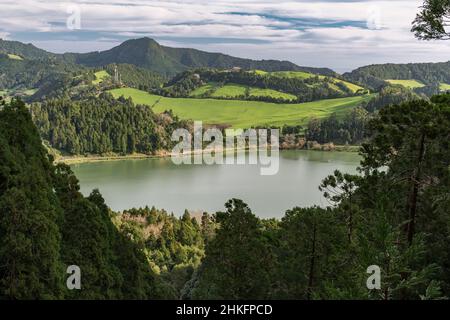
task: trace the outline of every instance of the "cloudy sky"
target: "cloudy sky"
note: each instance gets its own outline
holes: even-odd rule
[[[340,72],[347,71],[362,65],[390,62],[430,62],[450,60],[450,42],[442,41],[425,42],[416,40],[410,31],[412,22],[421,4],[421,0],[318,0],[287,1],[281,0],[183,0],[171,1],[135,0],[91,0],[66,2],[47,0],[0,0],[0,38],[23,41],[54,52],[84,52],[108,49],[127,39],[147,36],[155,39],[164,45],[179,47],[190,47],[248,58],[289,60],[300,65],[332,68]]]

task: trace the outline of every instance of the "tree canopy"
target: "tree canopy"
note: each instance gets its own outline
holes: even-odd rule
[[[412,31],[418,39],[425,40],[430,40],[434,39],[443,40],[450,40],[450,31],[447,29],[450,25],[450,0],[425,0],[420,12],[417,15],[413,23]]]

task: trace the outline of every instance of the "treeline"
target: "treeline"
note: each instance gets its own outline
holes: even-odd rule
[[[283,103],[297,103],[306,102],[324,99],[345,97],[356,95],[343,82],[336,81],[332,78],[317,75],[309,78],[282,77],[265,74],[259,74],[255,72],[236,72],[211,69],[199,69],[184,72],[175,77],[164,86],[166,87],[153,91],[157,94],[170,97],[188,97],[191,92],[197,88],[209,82],[217,83],[221,86],[230,83],[265,89],[270,89],[295,95],[297,99],[284,99],[280,97],[276,98],[268,96],[253,96],[248,94],[237,98],[241,99]],[[209,97],[211,93],[207,92],[202,97]],[[356,94],[361,94],[364,92],[360,92]]]
[[[342,119],[338,118],[337,114],[333,114],[329,117],[322,120],[320,119],[313,119],[309,122],[305,132],[305,137],[307,141],[314,141],[323,144],[323,143],[348,144],[354,145],[362,143],[367,136],[367,128],[368,122],[371,116],[365,109],[359,107],[354,109]]]
[[[147,91],[153,88],[159,88],[166,80],[165,78],[157,73],[151,71],[146,69],[140,68],[130,64],[109,64],[103,68],[112,76],[114,76],[115,67],[117,67],[117,70],[120,76],[120,81],[125,85],[131,87],[136,88]]]
[[[205,244],[209,242],[214,236],[217,226],[212,217],[206,213],[193,217],[187,211],[179,218],[162,210],[147,207],[140,209],[130,209],[116,215],[114,219],[121,230],[123,230],[132,237],[135,243],[145,254],[149,262],[149,267],[159,276],[168,284],[180,299],[184,286],[191,278],[200,265],[204,255]]]
[[[386,86],[373,98],[369,101],[363,106],[367,111],[371,113],[375,112],[379,110],[383,107],[389,105],[396,104],[400,104],[400,103],[414,100],[418,100],[425,97],[419,95],[408,89],[402,86]]]
[[[91,96],[85,97],[81,100],[73,100],[66,98],[50,99],[40,103],[32,104],[31,109],[33,119],[43,139],[48,141],[52,147],[70,154],[105,154],[109,153],[128,154],[137,153],[152,154],[160,150],[170,149],[171,144],[170,137],[174,129],[186,126],[186,122],[180,121],[169,112],[157,115],[147,106],[134,105],[130,99],[121,98],[115,99],[109,93],[102,93],[99,97]]]

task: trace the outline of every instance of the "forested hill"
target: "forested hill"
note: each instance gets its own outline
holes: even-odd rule
[[[172,76],[180,72],[193,68],[203,67],[216,68],[225,68],[240,67],[244,69],[259,69],[267,71],[304,71],[318,74],[329,75],[333,75],[336,73],[330,69],[324,68],[319,68],[301,67],[288,61],[266,60],[255,60],[239,58],[219,53],[213,53],[187,48],[173,48],[160,45],[155,40],[148,38],[127,40],[118,46],[106,51],[81,54],[66,54],[65,57],[73,59],[74,62],[88,66],[101,66],[113,63],[127,63],[136,65],[159,73],[168,76]]]
[[[25,44],[15,41],[0,40],[0,53],[5,54],[12,54],[24,59],[47,59],[51,58],[64,61],[71,64],[78,64],[90,67],[96,67],[105,66],[113,63],[124,64],[130,64],[156,72],[164,76],[173,76],[178,73],[185,71],[191,68],[205,67],[214,68],[225,68],[240,67],[247,70],[254,69],[258,69],[268,71],[301,71],[330,76],[337,75],[333,70],[326,68],[322,68],[302,67],[288,61],[268,60],[255,60],[239,58],[219,53],[213,53],[187,48],[174,48],[163,46],[158,43],[154,40],[149,38],[136,39],[128,40],[117,46],[109,50],[99,52],[83,53],[54,54],[38,48],[30,44]]]
[[[5,54],[11,54],[15,55],[20,58],[25,59],[43,59],[54,58],[59,55],[54,54],[38,48],[31,44],[25,44],[21,42],[17,41],[11,41],[0,39],[0,53]]]
[[[443,62],[441,63],[421,63],[399,64],[385,64],[365,66],[343,75],[347,80],[360,83],[370,87],[376,91],[386,84],[385,80],[414,80],[425,86],[440,84],[446,84],[450,83],[450,62]]]
[[[100,193],[95,190],[88,198],[79,193],[80,185],[68,166],[62,164],[55,166],[51,163],[28,111],[22,102],[13,100],[11,104],[0,107],[0,259],[0,300],[11,299],[141,299],[174,298],[173,290],[163,283],[149,267],[145,254],[137,245],[129,239],[127,232],[123,232],[114,225],[111,219],[112,213],[106,205]],[[83,290],[66,290],[66,270],[69,265],[73,265],[74,261],[83,271]]]

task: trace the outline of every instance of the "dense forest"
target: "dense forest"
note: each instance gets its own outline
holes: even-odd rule
[[[450,95],[434,96],[431,101],[415,100],[382,108],[368,121],[368,139],[361,148],[362,161],[359,175],[350,175],[337,172],[324,180],[320,187],[331,204],[328,208],[295,208],[288,210],[282,220],[257,218],[245,203],[237,199],[228,201],[223,212],[192,216],[187,213],[179,218],[154,208],[131,209],[119,214],[110,211],[97,189],[87,197],[81,196],[77,179],[66,165],[54,165],[42,144],[29,112],[22,102],[15,100],[3,106],[0,112],[0,262],[0,297],[5,298],[84,299],[88,298],[105,299],[125,298],[138,299],[177,298],[240,299],[440,299],[450,296],[449,260],[450,200]],[[73,264],[79,265],[83,271],[83,290],[68,291],[65,286],[66,267]],[[382,271],[382,290],[367,290],[367,267],[378,264]]]
[[[110,153],[125,154],[140,153],[153,154],[161,150],[170,150],[172,143],[170,137],[174,129],[186,127],[188,122],[179,120],[169,112],[161,114],[156,114],[147,106],[134,105],[130,99],[120,98],[115,100],[109,93],[102,93],[99,97],[87,96],[80,100],[72,100],[67,98],[49,99],[41,103],[36,103],[31,106],[33,119],[39,130],[43,139],[49,142],[52,147],[64,152],[75,155],[84,154],[106,154]]]
[[[10,59],[7,55],[0,52],[0,88],[5,89],[26,89],[42,87],[51,82],[56,81],[64,77],[74,77],[84,68],[74,65],[67,64],[59,61],[50,59],[28,60],[18,60]]]
[[[355,108],[347,115],[343,119],[339,119],[336,114],[334,114],[324,120],[313,119],[309,122],[305,132],[305,137],[307,141],[315,141],[322,144],[331,142],[336,144],[347,145],[347,144],[354,145],[358,145],[362,143],[367,136],[367,131],[366,129],[371,116],[364,108]]]
[[[120,77],[120,82],[124,85],[131,87],[136,88],[147,91],[153,88],[157,88],[161,87],[166,80],[166,78],[154,72],[141,68],[135,66],[131,64],[113,64],[103,67],[108,73],[111,77],[114,73],[115,67],[117,67],[117,70]]]
[[[2,107],[0,114],[0,182],[0,262],[0,298],[19,299],[150,299],[174,297],[172,290],[160,280],[149,268],[145,255],[135,243],[130,240],[127,234],[113,225],[110,211],[96,190],[87,198],[80,193],[78,181],[68,166],[62,164],[54,166],[40,140],[38,131],[32,122],[30,114],[22,102],[14,100],[11,104]],[[84,290],[68,291],[65,286],[66,268],[76,262],[83,267],[83,284]]]

